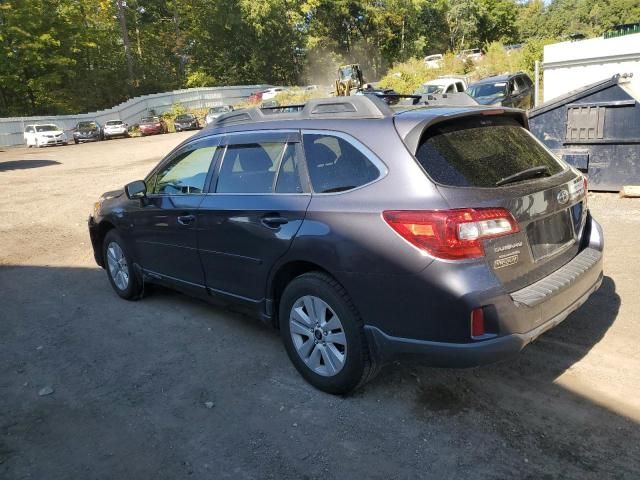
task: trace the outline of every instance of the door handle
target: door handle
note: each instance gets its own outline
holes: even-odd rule
[[[178,216],[177,218],[177,222],[181,225],[186,226],[190,225],[195,221],[196,217],[195,215],[186,215],[182,216]]]
[[[270,228],[277,228],[282,225],[287,224],[289,220],[285,217],[279,216],[264,216],[261,221],[264,225]]]

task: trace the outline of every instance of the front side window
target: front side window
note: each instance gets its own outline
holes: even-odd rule
[[[424,136],[416,154],[417,159],[427,173],[438,183],[449,186],[480,187],[496,187],[502,179],[534,167],[547,167],[549,177],[563,171],[563,166],[525,129],[514,119],[506,117],[471,117],[466,119],[444,122],[429,129]]]
[[[176,195],[199,194],[203,193],[208,171],[215,152],[216,146],[207,146],[186,151],[180,154],[166,165],[151,178],[148,182],[153,194]]]
[[[332,193],[350,190],[371,182],[379,177],[380,171],[367,157],[352,144],[342,138],[328,134],[305,134],[303,141],[306,161],[313,190],[318,193]]]

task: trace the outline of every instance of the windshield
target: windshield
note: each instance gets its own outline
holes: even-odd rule
[[[229,107],[227,106],[217,106],[219,107],[214,107],[209,110],[209,113],[222,113],[230,111]]]
[[[416,154],[418,161],[429,175],[437,182],[444,185],[462,187],[493,187],[504,178],[534,167],[547,167],[549,175],[554,175],[563,170],[562,165],[524,128],[514,119],[503,117],[488,118],[483,116],[450,121],[435,126],[428,130]]]
[[[193,115],[189,114],[181,114],[183,115],[178,115],[176,118],[177,121],[188,121],[193,119]]]
[[[81,129],[93,129],[97,128],[97,124],[94,122],[79,122],[78,124],[78,128]]]
[[[507,82],[497,82],[495,83],[489,83],[473,85],[468,88],[466,92],[468,94],[474,98],[487,97],[504,97],[506,94],[506,90]]]
[[[44,125],[36,126],[36,131],[39,132],[55,131],[59,131],[61,129],[57,126],[52,124],[53,125]]]
[[[145,117],[141,119],[141,123],[159,123],[160,121],[159,117]]]
[[[443,85],[435,85],[431,84],[433,85],[422,85],[416,92],[416,94],[424,95],[427,94],[434,94],[443,93],[444,91],[445,86]]]
[[[105,125],[108,126],[119,126],[123,124],[123,122],[121,121],[107,121]]]
[[[351,66],[348,66],[343,68],[339,69],[339,74],[340,80],[344,80],[352,78],[355,75]]]

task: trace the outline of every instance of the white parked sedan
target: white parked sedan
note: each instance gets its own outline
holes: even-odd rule
[[[280,93],[287,91],[287,89],[283,87],[274,87],[263,91],[262,95],[262,99],[263,101],[273,99]]]
[[[25,126],[24,136],[25,144],[29,147],[35,146],[37,148],[48,145],[68,145],[68,138],[62,129],[58,126],[54,124],[33,124]]]

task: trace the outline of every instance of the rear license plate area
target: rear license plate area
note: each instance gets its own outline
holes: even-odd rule
[[[566,209],[545,218],[530,223],[527,227],[527,235],[534,259],[536,261],[559,252],[563,250],[574,242],[574,228],[571,213]]]

